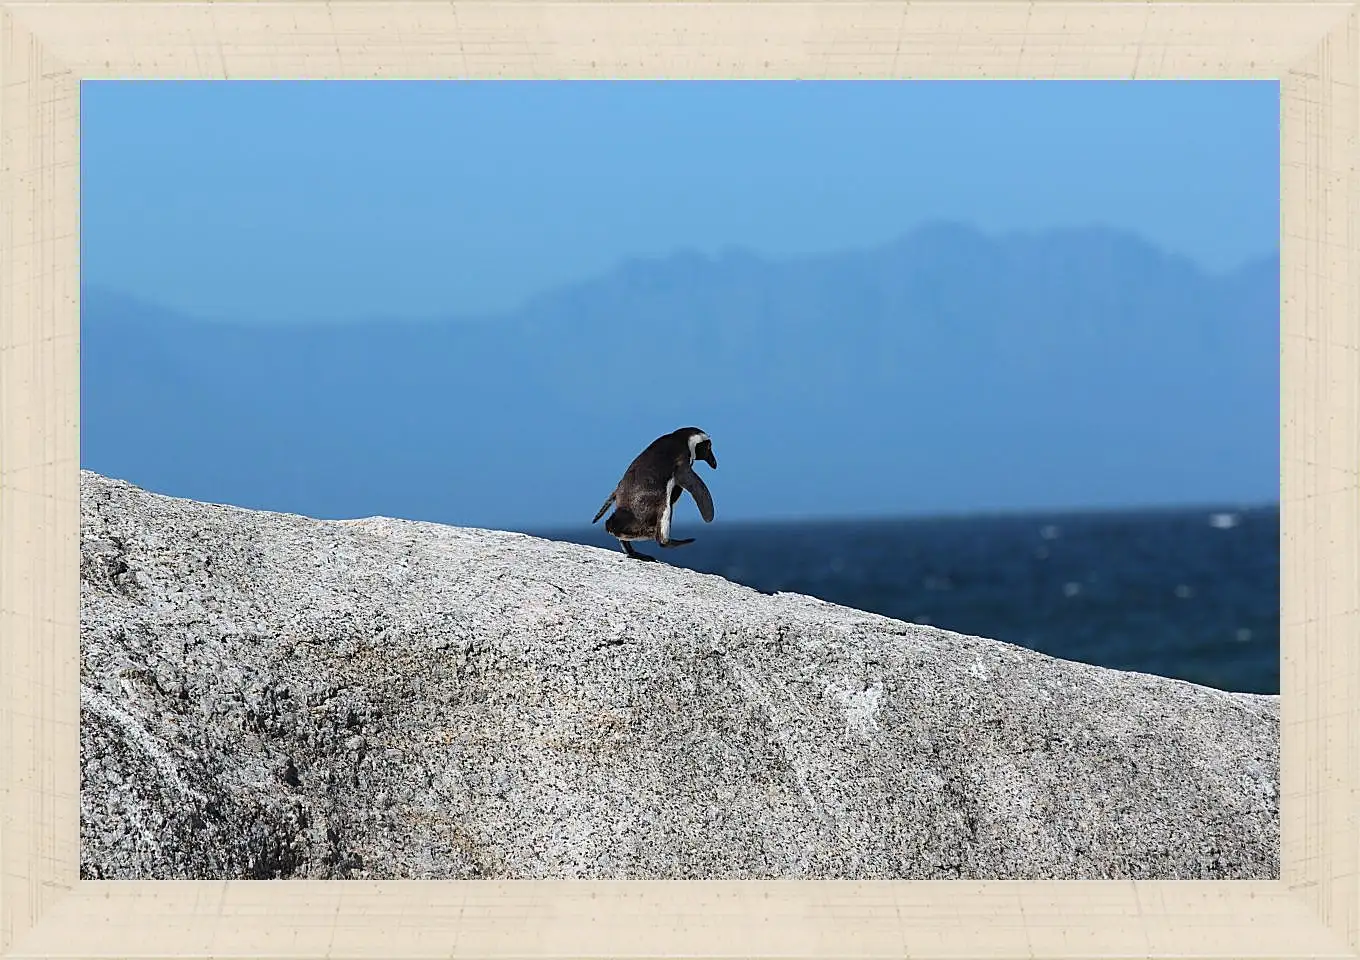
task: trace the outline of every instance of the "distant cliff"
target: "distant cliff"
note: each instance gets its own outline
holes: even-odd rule
[[[595,549],[505,533],[381,519],[330,522],[167,498],[88,472],[82,474],[82,876],[110,878],[1204,878],[1277,878],[1279,701],[1056,660],[1015,646],[891,620],[795,595],[767,596],[715,577]]]
[[[1096,229],[994,236],[939,223],[876,247],[779,261],[739,254],[638,260],[572,287],[550,291],[503,316],[404,322],[397,316],[368,323],[264,323],[248,316],[201,321],[91,288],[81,291],[81,466],[188,497],[327,517],[381,514],[468,525],[545,529],[595,509],[642,444],[682,424],[698,423],[713,435],[724,468],[713,493],[724,518],[925,514],[995,507],[1035,508],[1275,501],[1279,482],[1279,262],[1270,257],[1215,276],[1122,232]],[[552,464],[550,484],[523,464]]]

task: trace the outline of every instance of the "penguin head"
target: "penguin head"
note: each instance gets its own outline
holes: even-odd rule
[[[691,460],[702,460],[708,463],[713,470],[717,468],[716,458],[713,452],[711,438],[703,431],[697,427],[682,428],[681,434],[686,436],[691,453]]]
[[[700,459],[708,463],[712,469],[717,469],[717,463],[716,458],[713,452],[711,440],[706,437],[695,446],[695,453],[696,459]]]

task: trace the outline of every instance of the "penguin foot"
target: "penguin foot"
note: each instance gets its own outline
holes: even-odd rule
[[[627,556],[641,561],[656,562],[656,558],[636,551],[632,546],[630,541],[620,541]]]
[[[685,538],[683,539],[661,541],[657,541],[662,548],[673,548],[689,544],[694,542],[694,538]]]

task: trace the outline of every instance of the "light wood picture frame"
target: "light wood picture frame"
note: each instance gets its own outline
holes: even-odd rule
[[[9,957],[955,957],[1357,957],[1360,943],[1360,383],[1360,6],[1331,2],[886,2],[474,0],[218,0],[0,0],[0,956]],[[81,79],[130,78],[354,78],[1278,78],[1281,102],[1281,258],[1282,868],[1279,882],[657,882],[80,881],[79,876],[79,95]]]

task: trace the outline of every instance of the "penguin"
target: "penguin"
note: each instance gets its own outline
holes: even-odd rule
[[[655,557],[636,552],[631,541],[653,539],[663,548],[673,548],[694,542],[692,538],[674,540],[669,537],[673,507],[685,490],[691,494],[705,522],[712,522],[714,515],[713,503],[707,487],[692,467],[696,459],[706,461],[712,469],[718,468],[708,433],[696,427],[684,427],[655,439],[631,462],[618,484],[591,521],[595,524],[613,504],[616,509],[605,522],[605,531],[619,540],[628,557],[645,561],[655,561]]]

